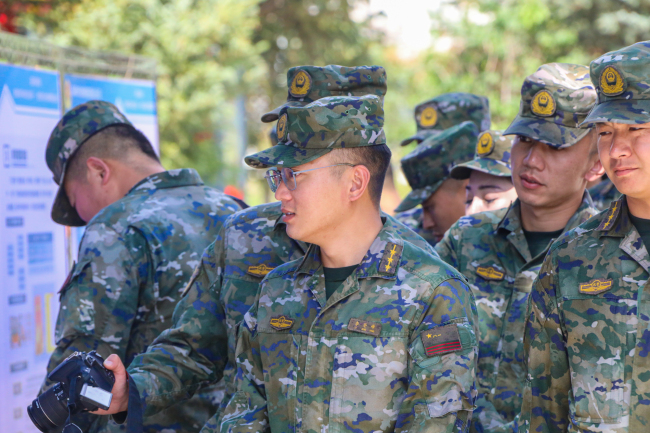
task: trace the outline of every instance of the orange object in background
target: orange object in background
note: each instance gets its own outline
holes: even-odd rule
[[[241,200],[244,200],[244,193],[241,191],[236,187],[232,185],[227,185],[224,189],[224,193],[231,196]]]

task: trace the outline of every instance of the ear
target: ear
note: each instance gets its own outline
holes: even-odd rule
[[[103,160],[99,158],[95,157],[89,157],[86,162],[87,168],[87,177],[89,182],[99,184],[100,186],[104,186],[108,183],[111,178],[112,172],[111,167]]]
[[[371,175],[367,167],[363,165],[357,165],[352,167],[351,174],[351,182],[350,189],[348,195],[350,201],[354,202],[361,198],[367,190]]]
[[[597,156],[590,169],[586,173],[584,177],[587,182],[592,182],[597,180],[601,178],[605,172],[605,170],[599,158]]]

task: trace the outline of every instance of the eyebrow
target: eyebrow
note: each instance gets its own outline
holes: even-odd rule
[[[479,190],[492,189],[503,189],[500,186],[496,185],[483,185],[478,188]]]

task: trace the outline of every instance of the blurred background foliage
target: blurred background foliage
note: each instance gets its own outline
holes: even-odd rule
[[[545,62],[586,63],[604,53],[646,38],[650,27],[650,0],[489,0],[423,1],[429,5],[424,13],[413,8],[413,14],[430,13],[431,43],[415,55],[406,56],[379,24],[383,18],[369,0],[92,0],[25,1],[7,0],[0,2],[0,25],[4,31],[15,31],[63,45],[145,55],[158,60],[158,103],[162,160],[168,168],[195,166],[207,182],[221,187],[230,183],[245,190],[248,203],[255,204],[271,199],[259,173],[243,167],[240,156],[268,146],[269,125],[261,124],[260,116],[286,99],[286,72],[289,67],[303,64],[382,65],[387,69],[389,86],[385,104],[386,132],[394,154],[393,165],[415,145],[400,148],[398,142],[414,132],[413,106],[444,92],[463,91],[487,96],[490,100],[494,129],[505,129],[518,110],[521,80]],[[409,188],[401,177],[396,176],[401,195]]]

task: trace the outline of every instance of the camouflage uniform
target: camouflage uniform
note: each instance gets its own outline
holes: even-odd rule
[[[460,180],[471,178],[471,171],[478,171],[489,174],[494,176],[511,178],[511,159],[512,137],[504,136],[501,132],[488,130],[481,133],[477,140],[475,155],[473,160],[459,164],[451,169],[449,177]]]
[[[438,134],[446,129],[466,121],[472,121],[480,131],[489,130],[491,122],[489,108],[489,102],[487,98],[467,93],[447,93],[424,102],[416,106],[414,115],[417,127],[417,134],[402,141],[401,145],[405,146],[415,140],[419,144],[428,138]],[[433,246],[437,242],[432,234],[423,228],[423,211],[420,206],[406,211],[396,213],[395,218],[413,230],[428,241]]]
[[[127,366],[137,353],[142,353],[157,336],[171,325],[172,313],[193,269],[200,260],[200,252],[217,233],[226,217],[240,208],[236,203],[221,192],[204,186],[196,170],[180,169],[150,175],[134,186],[125,197],[103,209],[87,225],[79,249],[79,261],[73,268],[67,281],[62,288],[55,334],[57,346],[49,361],[48,372],[74,351],[96,350],[105,357],[113,353],[118,354]],[[109,125],[117,123],[128,124],[114,106],[100,101],[92,101],[75,108],[66,114],[53,133],[48,144],[48,165],[62,168],[53,171],[61,186],[67,160],[60,164],[61,157],[68,157],[94,133]],[[166,429],[185,432],[198,431],[215,409],[209,391],[205,390],[203,395],[197,395],[192,401],[172,406],[167,412],[144,419],[144,432],[151,432]],[[53,212],[59,223],[80,220],[73,207],[60,208],[61,202],[57,200]],[[106,417],[94,417],[92,430],[121,430],[114,422],[106,426]],[[85,416],[81,424],[89,424],[92,416]],[[60,187],[59,197],[65,197],[65,189]],[[56,148],[70,150],[65,156]],[[50,154],[58,158],[53,163]]]
[[[650,277],[650,257],[647,249],[630,219],[626,200],[624,196],[610,204],[610,208],[573,230],[553,245],[544,262],[532,293],[524,341],[528,370],[520,423],[520,432],[645,432],[650,424],[650,355],[650,313],[648,306],[647,282]],[[650,42],[642,42],[604,55],[591,63],[591,79],[597,84],[598,102],[585,121],[590,123],[607,122],[634,124],[650,122],[649,82]]]
[[[621,195],[609,178],[606,178],[599,183],[588,190],[594,202],[595,207],[600,210],[608,209],[611,202],[618,199]]]
[[[539,271],[543,259],[551,244],[541,253],[532,258],[522,225],[519,199],[510,208],[492,212],[483,212],[461,218],[446,234],[436,248],[442,259],[456,268],[468,279],[476,297],[479,316],[479,350],[478,371],[479,395],[473,421],[473,431],[486,432],[513,428],[513,421],[520,411],[525,375],[523,336],[527,305],[533,282]],[[577,143],[590,129],[579,129],[580,124],[595,101],[596,93],[588,78],[588,70],[585,66],[562,64],[548,64],[541,67],[524,81],[521,92],[522,100],[519,114],[504,134],[519,134],[547,143],[562,143],[565,148]],[[582,203],[565,227],[564,231],[574,228],[597,213],[589,194],[585,192]],[[552,95],[549,103],[556,105],[552,116],[535,114],[531,105],[542,94]],[[486,161],[472,169],[493,170],[495,175],[503,172],[503,165]],[[489,151],[488,140],[477,144],[477,154]],[[495,147],[485,158],[498,157],[499,152]],[[458,166],[453,170],[458,177],[467,167]]]

